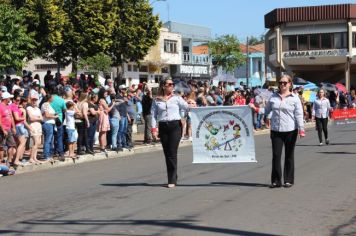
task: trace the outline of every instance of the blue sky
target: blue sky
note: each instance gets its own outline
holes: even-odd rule
[[[258,36],[265,33],[266,29],[264,27],[264,15],[276,8],[318,5],[321,5],[351,3],[356,3],[356,0],[343,1],[341,0],[168,0],[164,1],[150,0],[154,8],[154,13],[159,14],[162,21],[165,22],[169,19],[176,22],[192,24],[210,27],[212,30],[212,36],[227,34],[234,34],[241,40],[246,40],[246,37],[251,35]]]

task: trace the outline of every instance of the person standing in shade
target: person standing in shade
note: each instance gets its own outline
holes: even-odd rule
[[[142,113],[144,121],[144,144],[146,144],[148,145],[152,143],[151,126],[151,122],[152,118],[151,111],[152,102],[153,102],[152,92],[150,88],[146,88],[146,93],[143,95],[142,100]]]
[[[320,89],[317,95],[317,99],[314,101],[312,113],[312,117],[316,122],[316,126],[318,133],[319,142],[319,146],[323,145],[322,133],[324,133],[325,141],[326,145],[330,144],[329,143],[328,136],[328,127],[327,129],[329,112],[330,112],[332,108],[331,107],[330,102],[325,96],[325,91],[324,89]]]
[[[173,93],[174,84],[171,78],[168,78],[162,81],[159,89],[157,98],[153,102],[151,109],[152,119],[152,133],[153,137],[157,137],[157,122],[159,135],[162,145],[165,157],[167,171],[168,181],[167,188],[175,188],[177,181],[177,154],[178,148],[182,134],[182,125],[181,120],[180,111],[186,111],[188,108],[188,104],[182,97],[178,96]]]
[[[284,176],[284,187],[291,187],[294,183],[294,153],[296,141],[298,136],[305,137],[303,117],[303,109],[299,98],[292,93],[293,84],[292,83],[292,78],[288,75],[283,75],[279,82],[279,90],[271,96],[266,105],[265,110],[267,118],[267,123],[270,123],[272,147],[273,157],[272,163],[271,188],[280,187],[282,186],[282,181],[281,158],[283,146],[285,147],[285,160],[283,178]]]

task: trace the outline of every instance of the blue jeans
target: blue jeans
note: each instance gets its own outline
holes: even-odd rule
[[[54,135],[54,126],[56,125],[48,123],[44,123],[42,126],[42,128],[44,136],[43,152],[43,156],[45,159],[50,158],[51,154],[52,155],[51,151],[52,147],[52,142]]]
[[[126,137],[127,131],[128,121],[127,117],[121,117],[119,124],[118,139],[118,147],[126,148],[127,146]]]
[[[262,129],[262,119],[264,115],[265,114],[261,114],[257,113],[256,126],[256,128],[260,129],[261,127]]]
[[[57,126],[57,130],[54,134],[54,140],[55,152],[62,156],[64,155],[64,150],[63,137],[64,129],[62,124],[61,126]]]
[[[120,120],[118,118],[112,117],[114,118],[110,118],[111,134],[111,141],[112,149],[118,148],[117,147],[117,141],[118,135],[120,124]]]
[[[97,121],[93,121],[95,122],[90,122],[90,125],[87,132],[88,136],[88,145],[90,150],[93,150],[94,142],[95,142],[94,138],[95,140],[95,135],[96,131]]]

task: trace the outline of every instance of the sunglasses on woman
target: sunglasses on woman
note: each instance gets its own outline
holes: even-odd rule
[[[279,85],[287,85],[288,83],[289,82],[283,81],[279,81]]]

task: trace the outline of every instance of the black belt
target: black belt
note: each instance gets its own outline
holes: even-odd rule
[[[159,121],[159,124],[168,124],[177,123],[181,121],[182,120],[169,120],[167,121]]]

